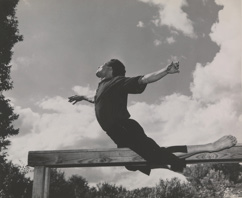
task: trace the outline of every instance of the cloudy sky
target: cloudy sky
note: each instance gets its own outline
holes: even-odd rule
[[[20,128],[20,133],[15,137],[11,138],[12,144],[9,148],[9,158],[18,163],[27,164],[27,151],[34,150],[103,148],[116,147],[100,128],[95,118],[93,105],[84,102],[74,106],[68,102],[67,97],[76,94],[93,94],[99,81],[95,75],[97,67],[112,58],[119,58],[126,66],[127,76],[134,76],[155,71],[165,67],[169,62],[180,60],[181,73],[167,76],[159,82],[149,85],[143,94],[129,97],[129,109],[133,118],[140,122],[147,134],[163,146],[187,144],[199,144],[213,141],[224,135],[231,134],[237,137],[239,142],[242,142],[241,78],[241,9],[240,0],[129,0],[125,1],[115,0],[41,0],[20,0],[17,10],[20,32],[24,37],[24,41],[14,46],[14,55],[12,61],[12,78],[14,82],[14,89],[4,94],[10,97],[16,112],[21,116],[15,124]],[[67,176],[78,173],[87,179],[90,184],[107,181],[130,188],[149,186],[154,186],[161,178],[165,179],[173,176],[184,177],[166,170],[154,170],[149,177],[137,172],[128,172],[122,167],[104,168],[87,168],[67,169]]]

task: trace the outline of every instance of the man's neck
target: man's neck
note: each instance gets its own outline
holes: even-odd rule
[[[114,77],[112,76],[106,76],[102,78],[101,77],[101,81],[108,80]]]
[[[107,81],[111,79],[112,78],[100,78],[100,80],[99,84],[105,81]]]

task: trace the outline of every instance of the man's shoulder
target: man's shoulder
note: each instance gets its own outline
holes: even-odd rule
[[[112,78],[114,79],[112,80],[121,80],[129,77],[121,76],[117,76]]]
[[[140,76],[127,77],[125,76],[115,76],[117,77],[113,77],[112,80],[115,81],[119,81],[129,79],[134,79],[142,77]]]
[[[137,76],[131,77],[120,76],[117,76],[113,78],[110,80],[110,84],[124,84],[122,83],[128,84],[126,83],[131,84],[129,83],[133,84],[137,84],[139,81],[141,77],[144,77],[141,75]]]
[[[125,80],[126,79],[128,78],[124,76],[115,76],[117,77],[113,77],[110,81],[111,84],[121,82]]]

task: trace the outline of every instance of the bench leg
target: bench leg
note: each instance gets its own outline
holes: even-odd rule
[[[34,168],[34,176],[33,187],[32,198],[47,198],[49,197],[49,193],[50,177],[50,168],[42,166],[38,166]]]

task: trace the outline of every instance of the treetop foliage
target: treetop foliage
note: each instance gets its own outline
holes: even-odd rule
[[[13,82],[11,81],[10,72],[11,67],[10,62],[13,54],[12,49],[14,45],[18,42],[23,40],[23,36],[19,34],[18,25],[18,21],[15,15],[16,13],[16,7],[19,0],[0,0],[0,161],[2,162],[7,153],[1,153],[11,142],[7,139],[11,136],[19,133],[19,129],[14,129],[13,125],[13,121],[17,119],[18,115],[14,113],[13,109],[10,104],[10,100],[6,99],[3,95],[2,92],[13,88]]]
[[[16,43],[23,40],[23,36],[19,34],[18,25],[18,21],[15,15],[16,13],[16,7],[18,3],[19,0],[0,0],[0,92],[8,90],[13,88],[13,82],[11,81],[10,74],[11,65],[9,65],[13,54],[12,49],[15,44]]]

